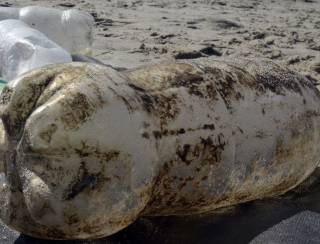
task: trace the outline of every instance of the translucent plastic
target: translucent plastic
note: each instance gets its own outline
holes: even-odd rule
[[[7,7],[0,7],[0,22],[1,20],[12,19],[18,19],[19,17],[19,13],[20,9],[19,8]]]
[[[37,6],[30,6],[19,9],[4,7],[0,8],[0,20],[9,19],[18,19],[26,23],[31,27],[38,30],[43,33],[49,38],[71,53],[76,54],[83,54],[87,55],[91,53],[91,49],[93,40],[93,35],[94,19],[90,14],[74,9],[62,11],[62,10]]]
[[[26,23],[18,20],[5,20],[0,22],[0,74],[5,80],[9,81],[26,72],[49,64],[71,62],[72,60],[71,55],[65,50],[39,31],[29,27]]]

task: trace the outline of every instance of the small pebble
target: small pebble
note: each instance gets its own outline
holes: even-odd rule
[[[212,47],[206,47],[202,49],[201,48],[200,52],[209,56],[215,55],[216,56],[222,56],[221,52],[220,52]]]
[[[311,67],[310,67],[312,71],[313,71],[320,74],[320,60],[317,61],[315,61],[312,65],[311,63]]]
[[[292,56],[288,58],[287,63],[288,64],[290,65],[300,62],[301,60],[300,56],[296,55],[294,56]]]

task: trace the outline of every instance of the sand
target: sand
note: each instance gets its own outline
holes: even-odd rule
[[[17,6],[36,5],[53,7],[62,9],[75,8],[90,12],[96,19],[95,39],[93,49],[93,56],[117,68],[131,68],[148,63],[181,58],[195,58],[203,56],[212,56],[216,58],[231,57],[261,57],[271,59],[320,81],[320,0],[284,0],[280,1],[272,0],[135,0],[43,0],[8,0],[0,2],[5,6]]]

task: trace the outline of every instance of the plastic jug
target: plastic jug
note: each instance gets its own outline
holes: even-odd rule
[[[26,72],[49,64],[72,62],[71,55],[65,50],[57,44],[49,39],[47,36],[35,29],[31,28],[25,23],[19,20],[5,20],[0,22],[0,74],[5,80],[9,81]]]
[[[18,19],[26,23],[31,27],[38,30],[46,35],[47,37],[55,42],[72,54],[79,54],[90,55],[93,39],[94,18],[89,14],[85,12],[74,9],[66,10],[65,11],[57,9],[37,6],[28,6],[20,9],[8,7],[0,7],[0,20],[9,19]]]
[[[19,17],[19,13],[20,9],[19,8],[9,7],[0,7],[0,22],[1,20],[12,19],[18,19]]]

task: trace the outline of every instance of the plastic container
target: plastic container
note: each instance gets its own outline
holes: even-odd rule
[[[0,21],[8,19],[18,19],[19,17],[19,13],[20,9],[19,8],[9,7],[0,7]]]
[[[94,20],[92,16],[85,12],[74,9],[66,10],[65,11],[57,9],[37,6],[30,6],[19,9],[18,8],[4,7],[0,8],[0,20],[9,19],[18,19],[26,23],[31,27],[38,30],[46,35],[47,37],[55,42],[72,54],[79,54],[90,55],[93,39],[93,34]]]
[[[47,36],[35,29],[31,28],[25,23],[19,20],[5,20],[0,22],[0,74],[5,80],[9,81],[26,72],[49,64],[72,62],[71,55],[65,50],[53,41],[49,40]]]
[[[63,11],[57,9],[34,6],[25,7],[20,10],[19,18],[23,21],[46,35],[51,39],[71,53],[79,53],[88,55],[91,51],[92,42],[93,40],[92,33],[94,25],[94,19],[90,14],[74,9]]]

